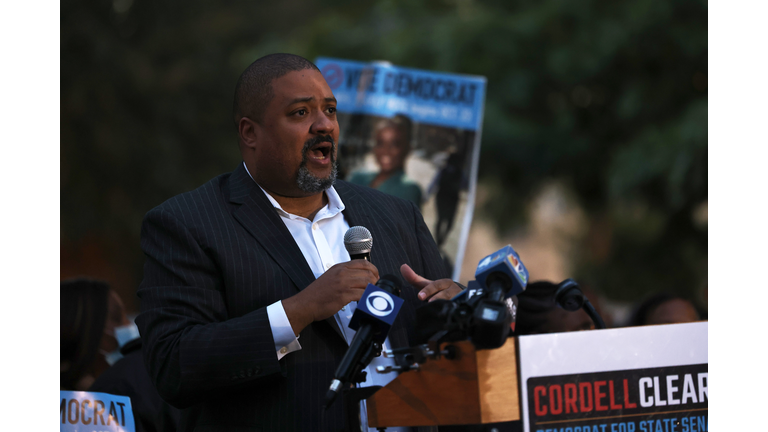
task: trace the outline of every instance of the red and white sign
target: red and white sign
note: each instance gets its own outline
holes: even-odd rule
[[[708,322],[651,326],[527,336],[519,336],[519,349],[524,430],[532,432],[566,431],[571,432],[699,432],[708,431]]]

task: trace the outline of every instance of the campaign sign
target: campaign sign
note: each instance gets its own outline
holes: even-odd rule
[[[135,432],[135,426],[130,398],[126,396],[121,396],[97,392],[73,391],[60,391],[60,431],[65,432]]]
[[[699,323],[640,327],[519,337],[524,428],[527,432],[708,432],[708,397],[707,322]]]
[[[336,162],[338,178],[362,186],[369,187],[411,202],[418,208],[455,280],[462,281],[460,275],[474,207],[486,86],[486,77],[416,69],[394,65],[385,61],[366,62],[320,57],[315,62],[336,98],[339,133]]]
[[[355,61],[321,57],[316,60],[316,64],[322,73],[337,100],[337,109],[342,112],[373,115],[386,117],[398,114],[408,115],[413,121],[472,130],[476,130],[481,126],[486,82],[483,77],[428,71],[396,66],[386,62],[377,62],[367,63]]]

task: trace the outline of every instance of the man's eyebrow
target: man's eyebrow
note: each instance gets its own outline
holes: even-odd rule
[[[290,101],[289,104],[290,105],[303,102],[310,102],[314,100],[314,97],[312,96],[309,97],[297,98]]]
[[[306,102],[310,102],[315,100],[314,96],[310,96],[310,97],[297,98],[290,101],[289,105],[292,105],[298,103]],[[323,100],[327,103],[337,103],[337,101],[335,97],[327,97]]]

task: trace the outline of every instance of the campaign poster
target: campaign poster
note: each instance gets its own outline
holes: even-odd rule
[[[519,336],[522,407],[524,431],[536,432],[708,432],[708,323],[698,323],[663,325],[528,336]]]
[[[371,63],[322,57],[315,60],[336,98],[340,136],[338,146],[338,177],[353,183],[374,188],[413,202],[420,210],[455,281],[460,279],[460,270],[473,213],[486,83],[485,77],[421,70],[397,66],[381,61]]]
[[[135,432],[135,425],[130,397],[98,392],[78,391],[66,391],[60,390],[60,432],[90,432],[94,431],[105,432]]]

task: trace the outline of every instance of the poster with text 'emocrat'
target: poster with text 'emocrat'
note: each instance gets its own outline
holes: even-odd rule
[[[528,336],[519,337],[522,406],[524,430],[534,432],[673,432],[708,432],[708,322],[695,323],[663,325]]]
[[[315,62],[323,74],[336,99],[340,132],[338,151],[339,178],[411,201],[421,212],[455,280],[460,280],[460,270],[473,213],[486,85],[485,77],[421,70],[398,66],[382,61],[364,62],[320,57]]]
[[[94,431],[105,432],[136,432],[135,424],[130,397],[98,392],[78,391],[62,391],[60,393],[60,432],[90,432]]]

